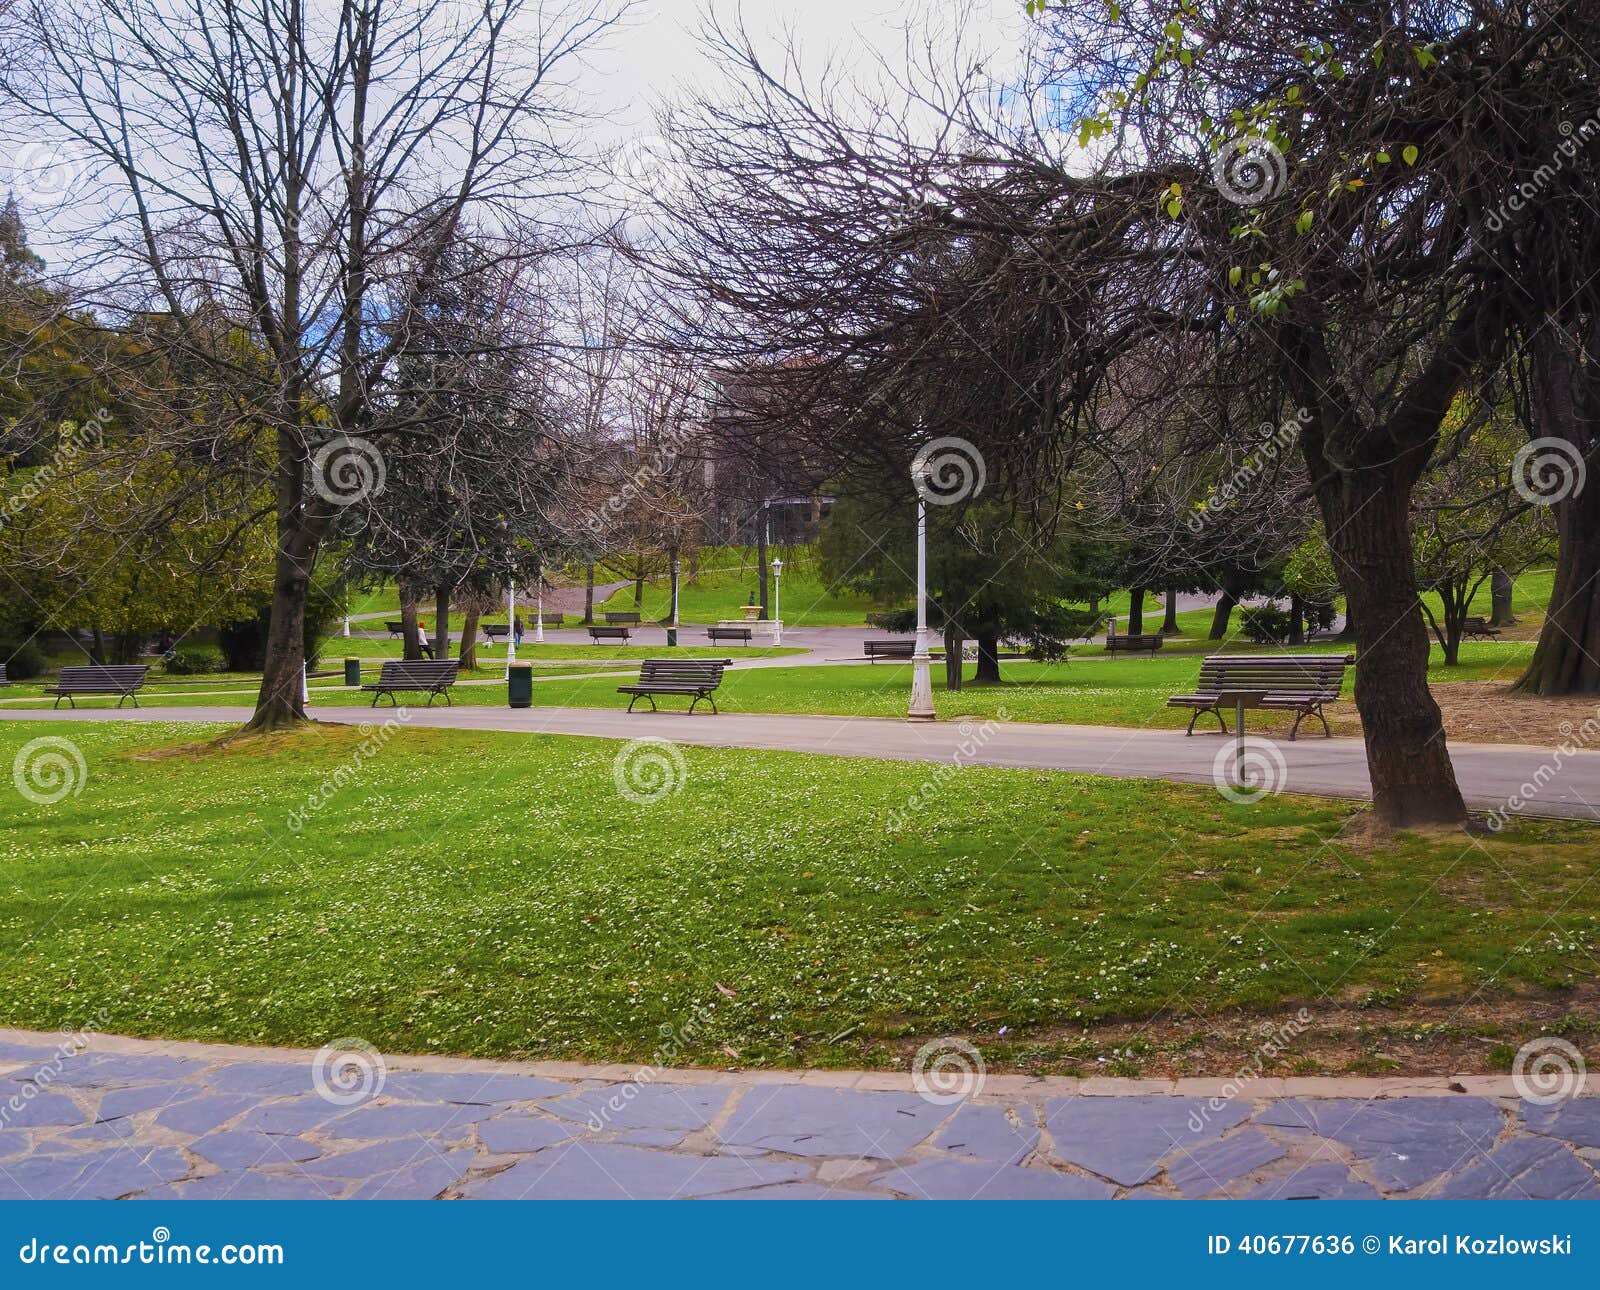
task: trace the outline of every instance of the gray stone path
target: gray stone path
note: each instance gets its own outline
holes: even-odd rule
[[[1056,770],[1214,785],[1231,764],[1232,737],[1126,728],[969,720],[916,723],[889,719],[854,717],[668,711],[540,707],[522,710],[466,705],[449,708],[411,707],[407,725],[628,739],[654,737],[689,745],[769,749],[926,762]],[[1457,742],[1449,750],[1468,806],[1490,812],[1511,807],[1513,812],[1600,822],[1600,751],[1577,751],[1565,756],[1540,748]],[[1257,762],[1271,790],[1363,799],[1371,793],[1364,747],[1360,739],[1309,736],[1294,742],[1268,741]],[[197,707],[0,711],[0,720],[123,720],[244,723],[251,713],[245,707]],[[311,714],[321,721],[359,723],[372,720],[368,707],[312,707]]]
[[[1600,1198],[1600,1097],[1574,1097],[1546,1106],[1520,1100],[1510,1079],[1477,1077],[1425,1080],[1256,1080],[1233,1090],[1222,1081],[1084,1080],[965,1076],[955,1101],[905,1075],[838,1072],[730,1073],[383,1057],[350,1042],[337,1054],[0,1031],[0,1199],[43,1198],[700,1198],[801,1199],[986,1198]]]

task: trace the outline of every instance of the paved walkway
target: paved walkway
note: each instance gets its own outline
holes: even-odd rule
[[[1461,1077],[1423,1080],[1147,1081],[981,1077],[970,1063],[958,1083],[928,1087],[909,1075],[840,1072],[734,1073],[384,1057],[353,1040],[321,1053],[0,1031],[0,1198],[717,1198],[782,1199],[1051,1198],[1600,1198],[1600,1097],[1573,1097],[1548,1105],[1521,1100],[1509,1078]]]
[[[1054,770],[1210,784],[1231,774],[1233,737],[1123,728],[968,720],[919,723],[876,718],[725,713],[718,715],[553,707],[524,709],[464,705],[453,708],[412,708],[409,725],[628,739],[655,737],[686,745],[772,749],[914,761]],[[1455,743],[1450,752],[1468,805],[1480,810],[1502,810],[1517,796],[1516,813],[1600,822],[1600,751],[1559,756],[1547,749],[1507,745]],[[1273,790],[1362,799],[1371,793],[1363,743],[1356,739],[1309,736],[1295,742],[1265,741],[1247,756]],[[37,711],[0,710],[0,720],[119,720],[244,723],[251,713],[246,707],[192,707]],[[360,723],[372,719],[367,707],[312,707],[312,716],[327,722]]]

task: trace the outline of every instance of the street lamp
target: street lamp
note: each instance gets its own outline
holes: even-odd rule
[[[516,661],[516,631],[515,586],[514,580],[508,583],[508,610],[507,633],[508,644],[506,661],[507,665],[506,672],[509,680],[511,665]]]
[[[535,627],[534,640],[536,644],[544,644],[544,623],[542,611],[542,565],[536,581]]]
[[[931,660],[928,648],[927,607],[926,503],[920,481],[916,479],[918,500],[916,599],[917,621],[915,650],[913,656],[913,676],[907,720],[920,721],[933,720],[935,716],[931,682]]]
[[[783,565],[781,558],[775,558],[770,562],[774,581],[773,608],[773,617],[774,629],[773,642],[775,646],[782,645],[781,591],[780,582]]]

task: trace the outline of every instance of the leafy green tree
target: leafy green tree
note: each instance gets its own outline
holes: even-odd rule
[[[948,675],[959,685],[961,644],[967,638],[977,642],[976,685],[1001,682],[999,652],[1003,641],[1023,642],[1034,658],[1052,659],[1064,656],[1070,642],[1091,630],[1095,615],[1073,605],[1107,593],[1113,585],[1103,576],[1104,553],[1066,518],[1047,539],[1017,517],[997,495],[958,507],[928,506],[928,564],[929,626],[945,636]],[[897,611],[890,626],[908,630],[914,623],[914,610],[904,607],[915,595],[916,539],[914,498],[889,506],[858,491],[840,495],[819,536],[823,576],[834,586],[866,594],[879,605]]]

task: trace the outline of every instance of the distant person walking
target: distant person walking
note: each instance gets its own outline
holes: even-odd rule
[[[429,637],[425,621],[419,618],[417,623],[419,647],[420,651],[430,660],[435,660],[435,651]]]

